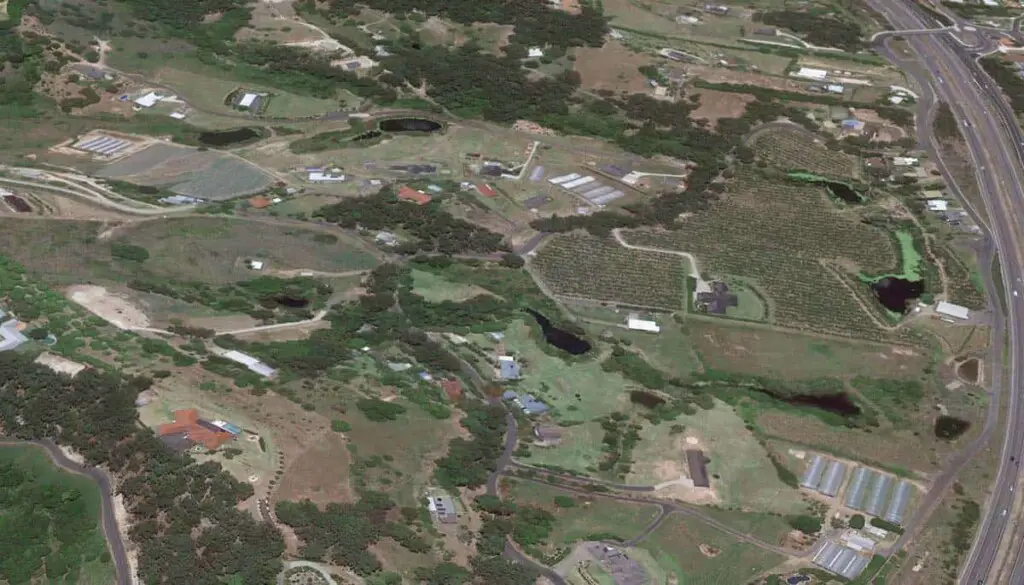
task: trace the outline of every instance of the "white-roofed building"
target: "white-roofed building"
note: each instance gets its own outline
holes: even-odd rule
[[[657,333],[660,333],[660,326],[655,321],[638,319],[632,317],[627,320],[627,325],[628,329],[633,330]]]
[[[137,98],[132,101],[137,105],[146,108],[152,107],[162,100],[164,97],[154,92],[151,92],[143,96]]]
[[[894,166],[915,166],[919,164],[919,159],[915,157],[910,157],[896,156],[898,157],[893,157],[892,162]]]
[[[249,108],[256,102],[260,95],[253,93],[245,93],[241,99],[238,103],[239,107]]]
[[[939,301],[936,306],[935,310],[939,315],[951,317],[958,319],[965,320],[969,319],[969,308],[944,301]]]
[[[329,172],[313,171],[308,174],[307,180],[310,182],[344,182],[347,177],[343,174],[337,174]]]
[[[537,47],[532,47],[528,49],[528,58],[539,58],[544,56],[544,52],[541,48]]]
[[[0,351],[6,351],[14,349],[24,343],[29,340],[20,330],[21,323],[15,319],[10,319],[0,324]]]
[[[948,210],[948,202],[942,199],[928,199],[927,202],[928,209],[931,211],[940,212],[944,212]]]
[[[828,74],[826,70],[817,69],[805,67],[801,67],[799,70],[791,74],[792,76],[810,80],[821,81],[825,80]]]
[[[222,355],[222,357],[241,364],[245,366],[250,370],[264,377],[272,377],[277,371],[256,358],[235,350],[229,350]]]

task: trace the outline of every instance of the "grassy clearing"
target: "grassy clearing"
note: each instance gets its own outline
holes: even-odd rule
[[[744,420],[728,406],[718,401],[712,410],[699,410],[693,415],[681,415],[672,421],[656,425],[646,425],[641,432],[641,441],[633,451],[633,473],[627,477],[628,484],[651,485],[678,478],[687,473],[685,449],[702,449],[708,459],[708,473],[712,476],[712,487],[722,505],[760,512],[797,513],[805,507],[799,492],[780,481],[767,453],[754,436],[745,426]],[[672,425],[683,425],[683,432],[673,432]]]
[[[679,583],[699,585],[719,585],[744,583],[761,572],[781,563],[785,557],[758,548],[752,545],[737,542],[725,535],[707,527],[696,520],[674,514],[646,540],[638,547],[649,552],[668,574],[674,574]],[[701,544],[721,551],[710,559],[699,548]]]
[[[264,114],[269,117],[301,117],[321,114],[338,109],[337,101],[296,95],[273,88],[256,85],[235,80],[230,77],[230,71],[187,61],[174,63],[174,66],[159,69],[156,73],[156,80],[172,88],[191,104],[200,109],[214,111],[233,112],[233,108],[225,105],[224,100],[228,93],[240,87],[257,91],[268,91],[274,94]]]
[[[490,295],[491,293],[485,289],[472,285],[453,282],[438,274],[413,269],[412,273],[413,281],[413,292],[431,302],[441,302],[446,301],[461,302],[478,295]]]
[[[701,363],[695,348],[694,340],[684,332],[683,327],[666,318],[659,320],[663,330],[658,334],[621,330],[612,330],[616,339],[627,340],[633,350],[637,350],[652,366],[675,377],[686,378],[702,369]]]
[[[365,470],[363,478],[377,490],[388,492],[401,505],[418,505],[423,488],[430,484],[433,461],[447,451],[448,442],[463,432],[457,422],[460,416],[457,412],[448,420],[437,420],[413,404],[398,401],[408,410],[394,422],[373,422],[366,419],[356,408],[351,408],[342,416],[353,428],[345,433],[353,458],[365,460],[378,455],[384,461],[378,468]],[[353,467],[353,476],[359,472]]]
[[[99,240],[100,223],[51,220],[20,221],[15,219],[0,219],[0,243],[5,253],[48,281],[66,284],[87,281],[121,283],[142,271],[148,271],[154,276],[177,280],[197,280],[213,284],[231,282],[267,274],[248,270],[241,262],[246,258],[266,259],[268,270],[285,269],[290,270],[303,269],[338,272],[367,269],[376,266],[376,260],[359,241],[342,236],[336,241],[322,240],[322,235],[314,231],[226,218],[198,217],[144,221],[120,231],[111,240]],[[149,252],[150,258],[141,264],[113,260],[110,253],[111,243],[124,243],[145,247]]]
[[[528,481],[507,480],[503,485],[510,499],[517,503],[543,508],[555,515],[556,523],[549,539],[555,546],[569,546],[578,541],[594,539],[596,535],[616,535],[621,540],[627,540],[640,534],[657,517],[658,509],[655,505],[639,503],[635,504],[613,500],[575,495],[550,486]],[[555,496],[569,496],[574,502],[574,507],[562,508],[555,505]]]
[[[710,369],[789,380],[810,379],[829,376],[862,375],[885,378],[905,378],[919,376],[930,360],[930,356],[922,350],[852,341],[846,341],[721,321],[714,322],[690,320],[685,327],[685,331],[693,341],[704,365]]]
[[[754,284],[738,278],[726,278],[730,292],[737,295],[738,303],[736,307],[727,307],[726,316],[731,318],[752,321],[766,321],[769,317],[769,309],[765,300],[756,289]]]
[[[4,560],[0,568],[0,578],[7,578],[12,582],[38,582],[34,579],[22,579],[45,573],[47,582],[86,585],[113,582],[115,573],[100,527],[100,495],[98,487],[90,478],[59,470],[41,448],[26,446],[0,447],[0,466],[11,466],[12,473],[22,474],[23,481],[3,487],[4,496],[0,511],[4,519],[3,540],[10,548],[5,548]],[[54,490],[63,495],[55,505],[48,490]],[[57,573],[57,566],[64,567],[64,573]],[[61,536],[57,543],[57,531]]]
[[[676,310],[680,309],[685,301],[686,263],[680,256],[629,249],[610,239],[603,239],[587,235],[574,233],[555,237],[541,249],[531,263],[554,294],[638,306]]]
[[[569,368],[561,358],[548,355],[537,346],[537,342],[531,335],[532,329],[520,320],[516,320],[506,329],[503,344],[506,350],[517,355],[522,365],[522,380],[506,385],[519,393],[532,393],[552,406],[554,416],[561,421],[587,421],[620,409],[628,403],[628,390],[634,386],[619,374],[603,372],[598,359],[576,363]],[[472,335],[468,337],[483,347],[490,347],[495,344],[482,335]]]
[[[523,461],[530,464],[550,465],[583,473],[589,468],[596,469],[604,454],[601,448],[604,432],[598,422],[586,422],[563,429],[563,439],[559,445],[552,447],[539,447],[531,449],[529,458]]]

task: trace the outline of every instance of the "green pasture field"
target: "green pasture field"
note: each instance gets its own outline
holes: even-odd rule
[[[562,429],[563,435],[562,441],[557,446],[543,447],[535,447],[530,450],[530,457],[522,461],[532,465],[551,465],[584,473],[591,468],[596,469],[604,454],[601,449],[604,432],[598,422],[589,421]]]
[[[614,534],[622,540],[628,540],[640,534],[657,517],[658,507],[650,504],[622,502],[594,496],[583,496],[531,481],[506,480],[503,484],[509,499],[516,504],[540,507],[552,513],[556,519],[555,526],[549,538],[550,542],[556,546],[570,546],[576,542],[591,539],[595,535],[602,534],[607,535]],[[554,502],[555,496],[570,497],[575,503],[574,507],[560,508]]]
[[[461,302],[479,295],[493,295],[488,291],[478,286],[450,281],[438,274],[413,269],[411,272],[413,280],[413,292],[427,300],[435,303],[444,301]]]
[[[35,446],[0,446],[0,465],[10,465],[25,476],[24,483],[4,486],[5,497],[0,512],[5,521],[0,529],[0,536],[5,544],[3,558],[0,562],[0,578],[12,583],[43,582],[71,585],[105,585],[114,581],[115,572],[100,525],[101,507],[99,487],[89,478],[61,470],[52,463],[45,451]],[[57,503],[43,504],[45,490],[59,490],[63,495]],[[45,537],[48,532],[49,543],[34,542],[30,539],[37,534]],[[32,522],[34,535],[27,535],[24,522]],[[58,548],[54,533],[59,530],[62,537]],[[57,565],[64,568],[65,573],[57,573]],[[29,556],[20,563],[18,556]],[[39,525],[46,522],[45,530]]]
[[[721,479],[712,479],[712,488],[724,507],[740,507],[751,511],[787,514],[800,512],[804,507],[800,493],[780,480],[768,455],[751,431],[745,428],[745,421],[726,404],[717,401],[711,410],[699,410],[693,415],[680,415],[674,420],[656,425],[644,425],[639,444],[634,448],[632,473],[627,477],[627,483],[638,485],[653,485],[678,478],[680,473],[685,469],[686,449],[701,449],[709,460],[708,473]],[[673,425],[683,425],[684,431],[673,434]]]
[[[674,574],[679,583],[698,585],[720,585],[745,583],[762,572],[783,562],[786,558],[781,555],[763,550],[753,545],[739,542],[726,535],[706,526],[697,520],[676,514],[671,516],[647,539],[638,546],[651,554],[666,572]],[[699,548],[701,544],[717,549],[719,553],[710,559]]]
[[[693,319],[686,322],[685,332],[693,342],[704,366],[709,369],[740,374],[755,375],[784,380],[803,380],[824,377],[839,377],[857,375],[885,378],[904,378],[920,376],[931,360],[931,356],[925,349],[885,345],[824,337],[722,320]]]
[[[615,338],[628,341],[632,349],[638,351],[654,367],[672,376],[687,378],[699,371],[702,367],[693,338],[685,332],[682,327],[668,315],[658,315],[656,319],[661,327],[661,332],[657,334],[616,329],[612,330]]]

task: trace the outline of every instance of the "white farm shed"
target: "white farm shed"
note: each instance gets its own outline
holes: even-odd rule
[[[656,333],[660,333],[660,326],[655,321],[645,320],[634,318],[629,318],[627,321],[627,325],[628,329],[633,330],[643,331]]]
[[[941,199],[928,199],[927,204],[929,211],[943,212],[948,210],[948,201]]]
[[[241,364],[250,370],[264,377],[268,377],[273,376],[276,372],[274,369],[254,357],[235,350],[230,350],[224,353],[222,357]]]
[[[160,102],[164,97],[154,92],[151,92],[133,100],[136,105],[146,108],[153,107],[156,103]]]
[[[818,81],[824,81],[829,73],[826,70],[802,67],[791,75],[796,77]]]
[[[936,312],[941,315],[955,318],[965,320],[969,318],[969,308],[944,301],[939,301],[936,306]]]
[[[255,103],[259,96],[258,94],[250,93],[246,93],[241,99],[238,104],[239,107],[243,107],[247,108],[252,106]]]

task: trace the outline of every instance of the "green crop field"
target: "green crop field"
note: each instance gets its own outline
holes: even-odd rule
[[[726,194],[698,217],[683,221],[676,230],[661,233],[643,230],[622,232],[628,243],[693,253],[701,264],[701,270],[715,277],[742,277],[754,282],[770,303],[772,322],[787,328],[878,340],[911,335],[902,329],[891,333],[884,330],[876,322],[870,291],[852,288],[848,281],[855,273],[884,274],[898,270],[900,263],[892,238],[883,231],[862,222],[859,216],[841,211],[829,201],[823,188],[811,185],[772,181],[749,169],[742,169],[737,177],[729,183]]]
[[[436,303],[446,301],[461,302],[478,295],[492,295],[486,289],[473,285],[453,282],[440,275],[429,272],[414,269],[412,272],[414,293],[423,297],[428,301]]]
[[[695,520],[677,514],[670,517],[646,540],[638,546],[649,552],[663,569],[670,574],[674,573],[678,583],[690,585],[735,585],[745,583],[760,573],[783,562],[785,558],[781,555],[763,550],[751,544],[742,543]],[[699,549],[702,544],[709,548],[709,552],[718,552],[713,556],[707,555]]]
[[[624,502],[575,494],[546,485],[530,481],[507,480],[504,484],[508,498],[515,503],[543,508],[554,514],[556,522],[549,539],[555,546],[568,546],[578,541],[592,539],[596,535],[615,535],[621,540],[628,540],[640,534],[656,517],[658,510],[656,505]],[[574,502],[571,507],[563,508],[555,505],[555,496],[568,497]]]
[[[830,150],[822,144],[816,144],[817,137],[801,129],[773,128],[756,134],[751,138],[750,145],[756,151],[758,158],[773,166],[788,171],[803,171],[835,179],[859,179],[861,175],[860,160],[856,157],[842,152]]]
[[[0,475],[3,479],[0,489],[0,551],[0,579],[7,583],[47,582],[74,585],[104,585],[113,582],[115,573],[100,526],[100,493],[96,484],[89,478],[62,471],[56,467],[42,449],[30,446],[6,447],[0,447]]]
[[[686,264],[683,258],[675,255],[625,248],[613,240],[573,233],[555,237],[542,248],[531,263],[554,294],[562,296],[591,299],[630,305],[675,310],[680,309],[685,301]]]

